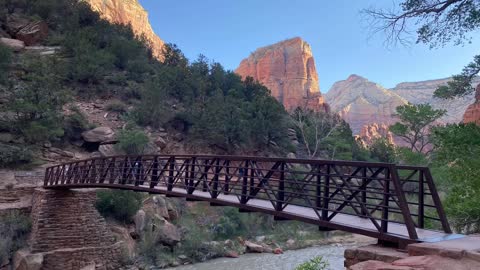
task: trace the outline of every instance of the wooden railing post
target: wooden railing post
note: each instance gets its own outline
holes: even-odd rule
[[[278,187],[278,196],[276,204],[276,211],[282,211],[283,209],[283,205],[285,198],[285,162],[282,162],[280,166],[280,175]]]
[[[168,191],[172,191],[173,190],[174,182],[175,163],[175,157],[171,157],[168,162],[169,162],[169,172],[167,188]]]
[[[243,177],[242,186],[241,200],[240,203],[242,204],[246,204],[248,200],[248,174],[249,160],[245,160],[245,165],[243,169],[243,171],[241,171],[241,176]],[[240,172],[240,169],[239,170]]]
[[[330,189],[330,172],[331,174],[330,164],[326,164],[326,174],[324,178],[325,180],[323,194],[322,213],[322,220],[328,220],[329,203]]]
[[[424,201],[424,174],[423,170],[418,170],[419,176],[419,182],[418,201],[418,221],[417,219],[418,227],[420,228],[424,228],[424,206],[425,208]]]

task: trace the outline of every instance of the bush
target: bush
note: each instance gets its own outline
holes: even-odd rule
[[[0,143],[0,167],[4,167],[23,163],[28,163],[32,161],[33,157],[33,155],[29,148],[25,147],[22,147],[11,145]]]
[[[144,132],[136,130],[127,130],[125,131],[121,131],[118,137],[118,143],[115,145],[117,149],[123,151],[127,154],[132,155],[137,155],[143,153],[149,141],[148,136]]]
[[[12,57],[12,53],[10,49],[7,47],[0,44],[0,83],[4,82],[6,80],[9,68],[10,62]]]
[[[127,106],[122,101],[118,100],[113,100],[106,105],[105,109],[108,111],[120,113],[125,113],[127,110]]]
[[[124,222],[132,222],[132,218],[140,208],[142,203],[143,195],[132,191],[103,190],[97,192],[97,198],[96,207],[101,214],[105,217],[112,217],[119,221]]]
[[[65,117],[63,125],[64,133],[64,138],[71,140],[77,140],[81,139],[81,133],[91,128],[85,115],[81,113],[81,112],[77,107],[73,107],[69,109],[73,112],[69,115]]]
[[[327,269],[328,265],[329,266],[328,262],[323,259],[323,257],[319,256],[318,256],[296,267],[295,270],[322,270]]]
[[[5,216],[0,216],[1,221],[0,224],[0,236],[2,240],[0,243],[0,263],[10,258],[15,251],[25,246],[26,245],[27,235],[30,231],[31,227],[31,222],[28,216],[24,214],[19,211],[11,211],[4,215]]]

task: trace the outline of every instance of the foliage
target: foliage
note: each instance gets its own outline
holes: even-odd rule
[[[292,113],[293,122],[296,132],[298,141],[299,141],[305,150],[306,154],[309,158],[349,159],[352,159],[352,149],[355,143],[353,139],[351,130],[346,122],[344,121],[336,114],[321,112],[316,112],[309,110],[305,110],[298,108]]]
[[[419,104],[417,105],[409,104],[396,107],[396,116],[401,120],[388,128],[395,135],[400,137],[409,144],[410,150],[418,152],[423,152],[426,146],[430,144],[429,135],[430,126],[438,119],[443,116],[446,112],[445,110],[438,110],[434,109],[428,104]]]
[[[10,64],[12,58],[12,54],[11,50],[7,47],[1,44],[0,45],[0,83],[2,83],[6,81]]]
[[[323,259],[323,257],[319,256],[318,256],[304,263],[303,263],[295,268],[295,270],[322,270],[327,269],[328,265],[329,266],[328,262]]]
[[[31,150],[27,147],[15,146],[16,145],[6,144],[0,143],[0,167],[4,167],[18,164],[23,163],[27,163],[31,161],[32,161],[33,157]]]
[[[88,121],[85,115],[76,107],[71,107],[70,110],[72,111],[71,114],[67,115],[64,120],[63,127],[64,133],[64,137],[69,140],[77,140],[81,139],[81,132],[88,130],[91,126]]]
[[[114,100],[110,102],[104,108],[108,111],[120,113],[124,113],[127,111],[127,107],[126,104],[119,100]]]
[[[26,73],[22,78],[24,83],[22,87],[15,89],[10,97],[9,109],[15,113],[14,123],[17,129],[24,135],[27,140],[32,143],[58,139],[63,135],[63,128],[57,124],[61,121],[60,111],[67,100],[67,95],[61,84],[58,71],[56,70],[57,62],[55,58],[27,58],[24,64]]]
[[[19,211],[10,211],[5,214],[3,214],[0,218],[3,222],[0,222],[0,236],[2,240],[0,243],[0,261],[3,262],[8,259],[12,257],[13,253],[17,250],[25,246],[27,239],[27,235],[30,231],[31,227],[31,222],[29,217]]]
[[[112,217],[119,221],[124,222],[131,222],[133,217],[140,208],[142,202],[143,196],[142,194],[130,191],[106,190],[102,190],[97,192],[97,198],[96,207],[101,214],[106,217]]]
[[[440,169],[441,175],[444,179],[440,182],[447,186],[444,186],[447,196],[444,204],[447,212],[457,230],[467,233],[480,232],[480,210],[478,206],[480,199],[480,127],[473,124],[464,125],[462,124],[454,124],[443,127],[438,127],[433,130],[433,134],[435,149],[433,154],[435,166]]]
[[[127,154],[132,155],[137,155],[142,154],[147,146],[149,139],[147,135],[143,131],[137,130],[122,130],[118,137],[118,142],[115,146],[120,150],[121,150]]]
[[[472,79],[477,76],[480,71],[480,55],[476,55],[474,58],[474,61],[469,64],[463,69],[461,74],[457,75],[454,75],[452,81],[447,82],[447,85],[441,86],[434,92],[434,96],[440,98],[453,98],[459,96],[463,96],[471,93],[474,91],[474,87],[472,87]]]
[[[369,145],[370,154],[372,158],[381,162],[394,163],[396,160],[396,152],[395,145],[394,145],[385,138],[379,138],[375,140],[374,140],[370,146]]]
[[[396,10],[369,9],[364,11],[372,21],[373,30],[386,32],[387,42],[408,44],[408,36],[412,31],[412,26],[416,29],[417,39],[417,43],[429,44],[432,48],[446,45],[451,42],[455,45],[461,45],[467,42],[471,42],[473,34],[480,26],[480,1],[476,0],[451,0],[447,1],[427,0],[405,0],[399,3],[400,10]],[[435,96],[443,98],[450,98],[465,95],[471,93],[473,89],[471,85],[473,77],[477,75],[480,70],[480,55],[476,55],[472,63],[466,66],[461,74],[453,76],[453,80],[446,85],[438,88],[435,93]]]

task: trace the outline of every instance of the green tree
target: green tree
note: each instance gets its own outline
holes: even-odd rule
[[[120,132],[118,138],[118,142],[115,146],[120,150],[124,152],[129,155],[138,155],[143,154],[147,146],[149,139],[147,135],[143,131],[135,130],[124,130]]]
[[[375,139],[369,147],[371,157],[381,162],[394,163],[396,160],[396,152],[395,145],[393,144],[385,138],[377,138],[379,139]]]
[[[122,222],[133,222],[133,217],[141,207],[143,196],[142,194],[131,191],[105,190],[97,192],[97,198],[96,207],[102,215],[108,217],[112,217]]]
[[[480,127],[473,124],[464,125],[462,124],[454,124],[441,127],[437,127],[433,129],[433,140],[434,146],[433,158],[436,175],[441,181],[442,187],[446,192],[446,199],[444,204],[451,221],[458,231],[469,233],[476,233],[480,232],[480,209],[477,204],[480,200]]]
[[[420,104],[416,105],[410,104],[406,104],[396,108],[396,116],[401,120],[388,128],[394,134],[402,139],[409,144],[409,148],[413,151],[419,152],[423,152],[426,146],[430,144],[429,133],[431,125],[437,120],[443,116],[446,112],[445,110],[435,110],[428,104]]]
[[[17,127],[30,142],[41,142],[47,140],[52,140],[63,136],[63,131],[62,126],[57,124],[62,122],[61,111],[63,106],[67,100],[67,93],[62,84],[62,78],[59,73],[55,68],[59,66],[56,58],[50,57],[42,58],[28,58],[24,65],[26,73],[22,78],[23,82],[22,86],[14,91],[10,98],[9,109],[15,113],[15,123]]]
[[[371,20],[372,28],[374,32],[380,31],[385,33],[387,38],[387,42],[405,44],[410,42],[412,30],[416,30],[416,43],[430,44],[431,48],[443,46],[448,43],[452,43],[455,45],[460,45],[471,41],[473,35],[480,26],[480,0],[404,0],[398,4],[399,8],[391,10],[381,9],[368,9],[363,11]],[[480,70],[480,55],[476,55],[472,63],[465,67],[462,73],[453,77],[453,81],[444,86],[440,87],[434,94],[438,97],[448,98],[460,95],[465,95],[473,91],[471,84],[473,77],[477,75]]]

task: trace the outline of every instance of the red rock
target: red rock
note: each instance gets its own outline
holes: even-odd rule
[[[112,23],[127,25],[131,25],[133,31],[138,37],[144,36],[151,47],[153,55],[159,60],[163,59],[162,55],[163,49],[165,43],[155,34],[151,26],[148,18],[148,14],[141,5],[138,0],[131,0],[127,1],[123,0],[87,0],[93,10],[99,12],[102,17]]]
[[[235,72],[244,78],[249,76],[257,80],[268,88],[273,96],[282,103],[287,110],[292,110],[298,107],[306,107],[311,109],[324,111],[328,109],[319,88],[318,75],[316,71],[314,59],[309,44],[297,37],[258,49],[247,58],[242,61]]]
[[[376,139],[385,138],[389,143],[394,144],[394,141],[392,133],[388,130],[388,128],[385,124],[381,124],[374,123],[363,126],[357,138],[362,144],[362,145],[367,146],[371,145]]]
[[[255,253],[263,253],[264,251],[264,247],[260,245],[249,241],[245,241],[244,243],[246,247],[246,251],[248,252]]]
[[[16,34],[16,38],[23,41],[28,46],[34,45],[45,39],[48,35],[48,26],[46,22],[42,21],[36,21],[28,24],[19,30]]]
[[[233,251],[226,251],[224,255],[225,257],[232,258],[238,258],[239,256],[239,254],[237,252]]]
[[[280,248],[275,248],[273,251],[273,253],[278,255],[279,254],[283,254],[283,250]]]
[[[4,45],[4,46],[8,47],[14,51],[20,51],[24,49],[25,48],[25,44],[23,41],[15,39],[5,38],[0,38],[0,44]]]
[[[416,269],[410,267],[404,266],[395,266],[391,264],[383,262],[371,260],[367,261],[365,261],[354,265],[349,268],[349,270],[414,270]]]
[[[480,84],[478,84],[476,88],[475,99],[476,99],[474,103],[469,106],[465,112],[463,118],[463,122],[466,123],[474,123],[478,125],[480,125]]]

